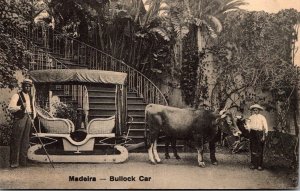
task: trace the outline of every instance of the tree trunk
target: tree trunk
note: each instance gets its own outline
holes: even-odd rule
[[[202,52],[206,45],[205,39],[204,36],[204,32],[202,35],[201,29],[199,26],[197,29],[197,40],[198,52]]]
[[[197,78],[196,82],[197,82],[195,93],[194,106],[197,107],[198,107],[198,105],[205,103],[203,102],[205,101],[200,99],[202,93],[200,88],[203,82],[203,76],[201,75],[205,75],[202,71],[204,66],[201,66],[203,60],[199,58],[198,68],[197,73]],[[196,30],[197,36],[197,40],[198,54],[200,57],[200,52],[202,52],[206,46],[205,38],[204,36],[205,34],[201,32],[201,27],[197,27],[197,32]]]
[[[300,108],[300,81],[299,72],[299,68],[297,68],[298,80],[298,84],[296,88],[296,90],[294,94],[295,94],[295,102],[294,119],[295,129],[295,133],[298,137],[299,133],[299,129],[300,119],[300,112],[299,114]]]
[[[175,64],[174,66],[175,68],[180,67],[181,69],[182,63],[182,49],[183,43],[181,38],[176,38],[176,41],[173,49],[174,53],[174,58]]]

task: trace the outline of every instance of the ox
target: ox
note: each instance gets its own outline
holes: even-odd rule
[[[246,124],[247,120],[248,120],[250,119],[246,119],[241,116],[237,116],[237,122],[236,122],[238,127],[241,132],[243,137],[248,138],[250,137],[250,132],[247,128],[246,130]]]
[[[154,104],[150,104],[146,106],[145,113],[145,135],[147,132],[147,128],[149,128],[149,137],[150,145],[148,151],[149,159],[152,164],[160,163],[161,161],[157,152],[157,141],[159,134],[161,130],[165,133],[168,138],[172,137],[173,140],[178,138],[192,141],[197,150],[198,154],[198,163],[201,168],[205,166],[203,159],[203,146],[205,142],[209,142],[210,157],[212,164],[217,165],[217,160],[215,156],[215,145],[218,129],[218,123],[221,118],[225,119],[232,133],[237,134],[237,135],[241,133],[238,129],[237,125],[233,119],[232,114],[228,114],[225,112],[219,113],[221,114],[216,114],[211,111],[202,109],[198,110],[194,109],[182,109],[173,107]],[[173,148],[177,148],[173,146]]]
[[[246,122],[250,119],[246,119],[241,116],[235,116],[234,119],[236,122],[236,124],[241,133],[241,135],[237,136],[231,136],[231,132],[222,132],[224,133],[222,137],[221,136],[222,145],[225,145],[225,141],[227,142],[228,146],[232,149],[232,153],[236,153],[240,151],[246,150],[248,149],[249,141],[249,136],[250,132],[246,127]],[[226,123],[222,124],[225,125],[224,129],[228,129],[228,124]]]
[[[218,118],[215,119],[219,122],[217,124],[218,131],[214,138],[212,141],[216,142],[220,137],[222,141],[223,136],[232,135],[237,139],[235,140],[240,140],[240,135],[243,134],[243,130],[247,131],[243,125],[241,129],[239,125],[243,124],[245,120],[241,121],[241,120],[233,116],[231,112],[223,110],[223,112],[222,110],[223,115],[214,115]],[[170,135],[166,135],[165,142],[165,158],[170,160],[169,149],[168,149],[170,142],[173,150],[173,153],[176,159],[180,159],[180,157],[177,152],[176,143],[176,139],[181,137],[177,137]],[[215,151],[215,148],[214,144],[210,144],[210,148],[212,153],[216,152]],[[190,140],[188,140],[188,143],[191,144]],[[215,154],[211,154],[213,155],[212,158]],[[217,164],[216,162],[213,164]]]

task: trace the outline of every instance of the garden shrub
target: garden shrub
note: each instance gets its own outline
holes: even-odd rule
[[[277,161],[277,162],[281,159],[282,161],[286,161],[283,163],[289,164],[291,165],[287,165],[293,168],[297,168],[298,158],[299,153],[298,138],[296,135],[292,135],[287,133],[283,133],[278,131],[271,131],[270,133],[269,131],[266,141],[265,154],[266,162],[272,162]]]
[[[12,119],[12,115],[7,111],[8,106],[5,101],[1,103],[2,110],[4,113],[6,123],[4,124],[0,124],[0,146],[6,146],[10,145],[11,136],[12,132],[12,124],[13,120]]]
[[[12,125],[0,124],[0,146],[9,146],[10,144],[11,137],[12,131]]]
[[[77,118],[77,106],[76,104],[68,103],[68,104],[60,102],[55,102],[53,105],[53,106],[55,109],[54,114],[53,112],[54,117],[60,118],[69,119],[75,124],[76,124]]]

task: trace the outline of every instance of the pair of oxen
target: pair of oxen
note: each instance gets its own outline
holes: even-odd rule
[[[209,143],[210,158],[213,165],[217,165],[218,163],[215,154],[215,144],[219,137],[220,132],[223,132],[227,134],[232,134],[239,137],[242,133],[237,124],[237,118],[232,113],[225,109],[224,109],[219,112],[214,112],[210,110],[202,109],[183,109],[167,106],[155,104],[150,104],[146,106],[145,113],[145,136],[147,140],[149,159],[153,165],[162,162],[157,151],[157,140],[162,130],[166,137],[166,142],[165,155],[167,159],[170,158],[168,150],[168,147],[171,142],[174,155],[178,160],[180,158],[177,153],[176,146],[176,139],[183,139],[188,141],[191,145],[197,149],[198,155],[198,163],[200,167],[205,167],[205,163],[203,160],[203,147],[205,143]],[[239,126],[243,126],[243,123],[240,118]]]

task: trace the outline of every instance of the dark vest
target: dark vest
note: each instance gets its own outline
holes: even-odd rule
[[[18,92],[19,98],[17,102],[17,106],[21,106],[22,105],[26,106],[26,101],[24,96],[22,92]],[[14,113],[14,117],[17,118],[23,118],[25,114],[25,108],[22,108],[22,109]],[[30,93],[29,92],[30,104],[31,110],[33,113],[32,97]]]

